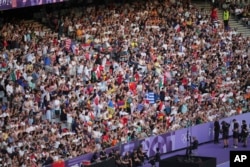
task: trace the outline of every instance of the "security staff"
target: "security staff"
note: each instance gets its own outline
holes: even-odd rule
[[[214,123],[214,143],[217,144],[219,143],[219,138],[220,128],[220,124],[218,119],[217,117]]]
[[[230,14],[228,9],[225,9],[223,13],[224,29],[227,30],[229,29],[229,20]]]
[[[230,124],[224,121],[222,121],[221,125],[222,123],[222,135],[224,146],[224,148],[228,148],[229,146],[229,140],[228,142],[229,134],[229,130]]]
[[[237,148],[238,146],[239,132],[239,123],[235,120],[237,119],[233,119],[233,142],[234,148]]]
[[[242,121],[241,130],[241,134],[243,142],[243,147],[247,147],[247,138],[249,133],[247,125],[245,120]]]

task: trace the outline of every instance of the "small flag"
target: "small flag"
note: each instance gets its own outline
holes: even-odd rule
[[[91,45],[87,43],[83,44],[81,46],[83,50],[89,50],[89,49]]]
[[[148,100],[150,104],[154,104],[155,102],[155,96],[154,92],[148,92],[146,95],[146,99]]]
[[[178,24],[177,23],[174,27],[174,28],[176,32],[180,32],[180,25]]]
[[[71,41],[71,48],[72,52],[76,55],[78,55],[79,51],[79,46],[75,41]]]
[[[68,38],[68,39],[65,40],[65,47],[68,51],[69,50],[71,46],[72,40]]]

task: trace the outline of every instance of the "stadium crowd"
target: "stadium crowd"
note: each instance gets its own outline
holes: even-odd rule
[[[0,96],[2,100],[0,114],[0,150],[1,164],[12,167],[16,166],[29,167],[41,164],[49,164],[62,158],[70,158],[86,153],[98,151],[104,148],[127,142],[136,139],[164,133],[185,127],[190,121],[193,125],[249,111],[250,85],[249,71],[250,51],[250,38],[237,33],[234,29],[225,30],[220,19],[213,22],[207,13],[199,9],[188,0],[155,0],[141,3],[135,2],[128,4],[111,4],[107,6],[94,6],[82,7],[47,14],[54,31],[49,31],[43,27],[35,27],[21,23],[6,23],[0,30],[4,48],[1,52],[0,62],[1,68],[1,77]]]

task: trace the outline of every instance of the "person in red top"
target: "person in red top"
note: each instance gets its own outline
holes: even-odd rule
[[[104,131],[102,137],[102,143],[106,146],[110,146],[110,138],[108,134],[106,134],[108,133]]]
[[[187,77],[185,75],[182,79],[182,83],[185,88],[186,88],[189,82]]]
[[[117,83],[118,85],[122,84],[123,80],[123,76],[120,71],[119,74],[117,76]]]
[[[136,80],[138,82],[140,78],[138,71],[134,74],[135,81]]]
[[[198,69],[196,63],[193,63],[191,66],[191,70],[192,76],[196,76],[197,74]]]
[[[211,11],[211,15],[210,15],[212,23],[213,22],[218,20],[218,12],[216,7],[213,7]]]
[[[5,38],[3,41],[3,47],[6,48],[7,48],[8,44],[7,40]]]

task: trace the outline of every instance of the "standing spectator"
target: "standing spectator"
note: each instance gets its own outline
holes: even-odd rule
[[[56,96],[54,100],[53,107],[53,113],[54,111],[53,116],[56,116],[56,118],[60,117],[61,113],[61,103],[59,97],[60,96]]]
[[[6,85],[7,99],[9,103],[9,106],[12,106],[12,102],[13,96],[14,91],[13,82],[9,81],[10,82]]]
[[[214,22],[218,20],[218,9],[216,7],[212,7],[211,13],[210,18],[211,16],[211,21]]]

